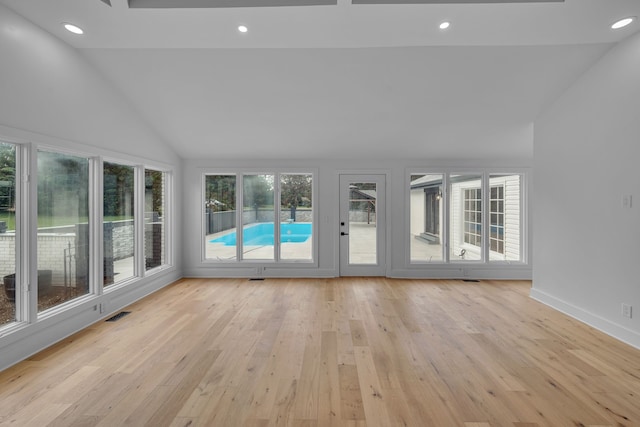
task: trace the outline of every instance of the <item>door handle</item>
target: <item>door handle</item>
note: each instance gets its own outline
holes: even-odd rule
[[[350,233],[341,232],[341,236],[344,236],[349,234]]]

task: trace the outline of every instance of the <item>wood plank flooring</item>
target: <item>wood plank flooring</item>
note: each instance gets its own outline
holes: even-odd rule
[[[268,279],[259,282],[242,279],[184,279],[125,309],[132,313],[116,322],[100,322],[0,374],[0,426],[292,426],[305,427],[444,426],[480,427],[593,426],[640,426],[640,352],[528,298],[530,282],[483,281],[478,283],[449,280],[400,280],[381,278],[339,278],[335,279]]]

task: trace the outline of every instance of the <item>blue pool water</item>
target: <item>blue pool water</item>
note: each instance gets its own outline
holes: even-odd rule
[[[274,245],[274,223],[260,223],[245,228],[243,232],[243,245]],[[312,230],[312,223],[281,223],[280,227],[281,243],[300,243],[304,242],[311,236]],[[236,233],[233,232],[210,241],[212,243],[222,243],[227,246],[232,246],[236,245]]]

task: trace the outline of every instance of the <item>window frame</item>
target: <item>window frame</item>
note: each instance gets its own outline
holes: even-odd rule
[[[407,261],[406,265],[427,265],[444,264],[448,263],[448,238],[446,234],[448,231],[448,224],[449,220],[448,215],[449,210],[448,201],[445,197],[447,190],[449,176],[447,172],[442,169],[436,168],[426,168],[427,171],[423,171],[417,172],[413,170],[409,170],[405,187],[407,192],[406,200],[407,222],[407,230],[405,234],[407,238]],[[431,176],[441,176],[440,182],[431,187],[425,186],[421,194],[425,194],[425,199],[419,204],[425,208],[425,218],[420,222],[425,224],[425,233],[428,237],[441,246],[440,259],[413,259],[411,248],[412,230],[412,181],[412,177],[417,176]],[[438,211],[439,235],[426,232],[427,210],[427,189],[438,187],[439,200],[438,198]]]
[[[528,247],[529,243],[528,214],[526,210],[528,205],[528,185],[530,172],[529,168],[520,168],[506,167],[502,168],[490,167],[481,167],[472,169],[451,167],[411,167],[405,169],[405,219],[406,223],[404,229],[405,267],[411,269],[417,269],[441,266],[457,266],[462,264],[483,265],[512,265],[523,266],[528,264]],[[491,198],[491,187],[504,184],[491,184],[497,177],[514,175],[519,177],[519,259],[502,259],[503,255],[490,250],[490,234],[482,233],[481,246],[474,246],[469,243],[464,243],[464,248],[482,256],[480,260],[455,260],[451,255],[451,230],[456,224],[452,224],[451,211],[452,207],[451,176],[470,175],[477,176],[480,184],[482,205],[482,230],[491,230],[490,204]],[[441,201],[443,205],[441,223],[442,230],[441,241],[443,248],[443,259],[434,261],[426,260],[412,260],[411,240],[412,236],[411,187],[412,177],[417,175],[442,175],[443,192]],[[494,253],[500,255],[501,259],[491,258]],[[505,230],[506,228],[506,200],[504,205],[505,213]],[[464,201],[460,199],[461,209],[464,209]],[[507,247],[505,234],[504,247],[506,253]],[[477,180],[474,188],[478,188]],[[506,187],[504,195],[506,199]]]
[[[248,266],[257,268],[256,272],[261,273],[264,268],[269,267],[288,268],[292,267],[311,268],[318,268],[318,224],[319,220],[318,207],[318,168],[281,168],[277,167],[261,168],[239,168],[200,168],[201,186],[199,200],[199,208],[201,221],[200,234],[200,262],[202,266],[222,265],[232,267]],[[280,220],[274,222],[274,259],[243,259],[242,254],[242,210],[244,199],[244,179],[246,175],[250,176],[261,175],[274,175],[274,218],[279,219],[281,210],[281,175],[312,175],[312,228],[311,259],[281,259],[279,230]],[[236,200],[236,255],[233,259],[221,259],[207,258],[206,251],[206,216],[205,209],[206,187],[206,176],[220,175],[235,176]]]
[[[104,198],[104,164],[109,163],[132,168],[133,170],[133,187],[134,192],[133,211],[134,240],[133,247],[133,275],[119,282],[114,282],[105,286],[104,281],[103,263],[99,265],[100,273],[98,278],[101,284],[99,288],[99,293],[107,294],[139,280],[144,277],[144,269],[140,268],[141,249],[140,247],[143,239],[140,235],[140,223],[139,219],[141,215],[140,206],[141,193],[140,190],[142,181],[140,177],[140,170],[144,170],[144,166],[133,162],[129,162],[109,157],[100,158],[100,165],[99,176],[102,178],[99,180],[98,193],[102,195],[98,208],[101,227],[96,231],[99,235],[100,247],[100,259],[104,260],[104,207],[102,202]]]
[[[139,284],[148,283],[144,279],[161,272],[173,269],[173,234],[175,227],[173,195],[173,169],[169,166],[125,160],[114,156],[103,157],[94,153],[79,149],[2,137],[1,142],[16,146],[16,183],[15,187],[16,223],[16,294],[15,321],[0,325],[0,336],[6,336],[85,306],[106,293],[110,293]],[[88,289],[86,293],[38,312],[38,296],[36,290],[38,263],[38,152],[52,153],[88,159],[88,243],[89,247],[88,262]],[[103,206],[104,180],[103,170],[104,161],[134,168],[134,213],[136,224],[134,256],[134,276],[105,288],[103,283],[104,241],[103,231],[104,217]],[[163,172],[164,196],[164,262],[158,267],[144,271],[144,258],[138,254],[144,253],[144,217],[138,213],[144,211],[144,173],[146,169]],[[100,314],[104,307],[100,304]]]
[[[482,218],[483,211],[482,206],[482,187],[469,187],[462,189],[462,246],[471,246],[481,248],[483,236],[482,229],[483,229]],[[480,210],[477,209],[477,204],[480,203]],[[472,210],[470,204],[474,203],[474,207]],[[471,192],[475,193],[471,198]],[[477,220],[479,214],[481,220]],[[475,216],[473,220],[471,220],[471,216]],[[477,231],[473,232],[472,227]],[[471,242],[472,239],[476,242]]]
[[[529,176],[524,170],[502,169],[493,169],[487,173],[487,182],[500,180],[504,190],[504,247],[505,253],[501,254],[490,250],[490,244],[487,244],[488,257],[489,262],[494,265],[499,264],[504,264],[508,265],[515,264],[519,265],[528,263],[528,213],[526,209],[528,200],[528,196],[529,192],[528,188]],[[507,202],[507,178],[513,176],[519,176],[519,213],[518,220],[519,224],[518,235],[518,250],[519,260],[508,259],[507,225],[508,221]],[[501,259],[495,259],[496,254]],[[494,259],[490,259],[493,253]],[[491,223],[489,218],[488,223]]]
[[[29,323],[34,323],[46,320],[80,305],[100,294],[101,283],[96,282],[96,278],[102,271],[96,260],[97,253],[102,257],[102,250],[97,248],[100,240],[97,230],[97,225],[99,221],[99,205],[103,200],[97,201],[97,182],[102,182],[97,177],[98,169],[102,169],[99,156],[79,150],[75,150],[43,144],[33,144],[30,149],[30,165],[29,178],[31,195],[29,207],[30,223],[29,222],[30,246],[29,251],[32,258],[29,268],[30,319]],[[86,293],[41,311],[38,308],[38,297],[37,290],[33,292],[33,284],[37,283],[37,271],[39,266],[38,253],[38,186],[39,182],[38,171],[38,152],[54,153],[87,159],[88,163],[88,207],[88,275],[88,289]]]
[[[144,164],[138,167],[138,172],[137,176],[140,183],[138,187],[141,194],[136,205],[139,213],[136,224],[140,227],[137,233],[139,244],[135,247],[140,250],[137,265],[140,272],[140,277],[148,277],[168,269],[173,268],[174,264],[173,242],[175,225],[174,214],[173,210],[175,210],[173,180],[173,171],[156,165]],[[163,260],[160,265],[147,269],[145,259],[146,255],[145,214],[145,206],[146,188],[145,173],[147,170],[161,172],[163,177],[163,230],[162,243],[164,247]]]
[[[489,251],[505,255],[505,205],[505,187],[504,182],[500,184],[490,185],[489,190],[489,233],[488,237],[489,241]],[[493,193],[494,189],[501,193],[494,198]],[[501,220],[494,223],[493,219],[494,215]],[[496,237],[493,237],[493,228],[496,228]],[[493,242],[496,241],[496,250],[493,249]],[[495,201],[497,207],[494,211],[493,205]],[[501,202],[502,209],[500,209],[500,204]],[[501,229],[502,233],[498,233]],[[501,246],[502,251],[499,250]],[[502,238],[499,237],[501,234]]]

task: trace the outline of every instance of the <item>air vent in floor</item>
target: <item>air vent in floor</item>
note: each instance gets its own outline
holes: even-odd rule
[[[123,311],[105,320],[107,322],[114,322],[131,313],[132,312]]]

